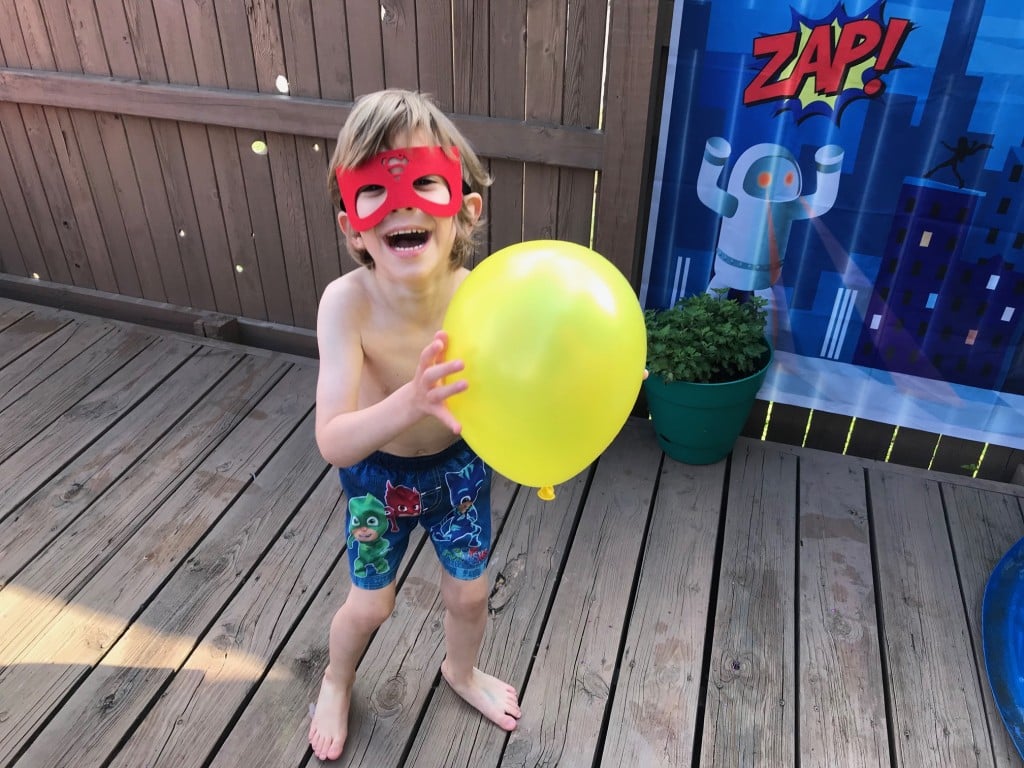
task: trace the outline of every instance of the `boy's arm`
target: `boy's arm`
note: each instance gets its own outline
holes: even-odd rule
[[[441,385],[443,378],[463,369],[462,361],[442,362],[448,337],[440,331],[421,354],[414,378],[381,401],[360,409],[358,405],[359,388],[364,360],[359,329],[359,301],[346,300],[351,288],[336,280],[325,292],[318,311],[317,332],[320,362],[316,398],[316,440],[323,457],[334,466],[351,466],[394,439],[426,416],[436,417],[457,434],[461,428],[444,404],[446,398],[467,388],[465,380]]]

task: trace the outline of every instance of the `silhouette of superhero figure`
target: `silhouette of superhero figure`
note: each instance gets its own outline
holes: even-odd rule
[[[958,140],[955,147],[951,146],[945,142],[940,143],[953,154],[950,158],[934,167],[924,174],[924,178],[929,178],[942,168],[949,167],[957,179],[958,187],[963,189],[965,182],[958,168],[959,164],[971,156],[984,149],[992,148],[991,144],[974,141],[968,141],[967,137],[962,136]]]

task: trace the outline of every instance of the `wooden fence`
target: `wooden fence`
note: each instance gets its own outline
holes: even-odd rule
[[[334,139],[355,97],[387,86],[431,92],[488,162],[496,181],[487,198],[488,238],[485,253],[524,239],[557,238],[592,245],[632,277],[637,265],[659,7],[659,0],[489,0],[179,0],[7,1],[0,4],[0,273],[307,330],[313,327],[318,296],[328,282],[354,266],[340,241],[326,189],[326,171]]]

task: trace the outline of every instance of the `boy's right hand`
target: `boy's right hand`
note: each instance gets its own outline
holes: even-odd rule
[[[463,379],[443,384],[444,378],[464,370],[464,363],[460,360],[444,361],[444,355],[449,340],[446,331],[438,331],[435,335],[433,341],[422,351],[412,383],[414,406],[425,415],[429,415],[439,420],[455,434],[461,433],[461,425],[451,413],[445,402],[448,397],[466,390],[469,384]]]

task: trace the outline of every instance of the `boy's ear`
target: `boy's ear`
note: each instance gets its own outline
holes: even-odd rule
[[[340,210],[337,215],[337,221],[339,227],[350,243],[356,247],[361,247],[361,234],[353,228],[351,221],[344,210]]]
[[[478,220],[482,212],[483,206],[483,197],[478,193],[472,192],[464,195],[463,200],[463,206],[469,214],[473,224]]]

